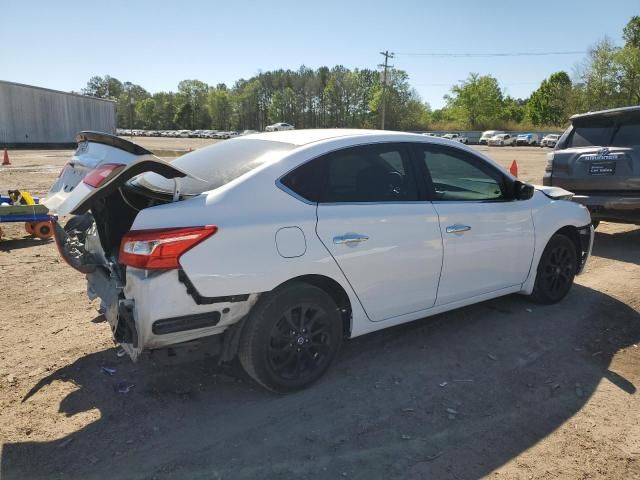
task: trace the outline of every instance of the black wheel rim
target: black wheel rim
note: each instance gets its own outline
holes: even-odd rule
[[[313,376],[324,368],[330,357],[332,342],[329,327],[329,319],[326,312],[319,306],[311,304],[300,304],[286,310],[274,325],[272,329],[268,347],[268,362],[273,372],[280,377],[289,381],[300,381]]]
[[[571,285],[574,274],[574,269],[575,259],[572,258],[572,254],[568,248],[564,246],[556,246],[550,253],[544,266],[542,274],[545,288],[552,297],[558,297],[563,295]]]

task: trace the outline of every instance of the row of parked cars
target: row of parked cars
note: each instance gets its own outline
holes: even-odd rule
[[[549,147],[554,148],[560,136],[559,134],[548,134],[541,139],[539,135],[535,133],[509,134],[503,131],[495,130],[484,131],[478,143],[493,146],[532,146]]]
[[[252,133],[257,133],[257,130],[245,130],[241,132],[233,131],[203,130],[152,130],[130,129],[117,129],[116,133],[119,136],[131,136],[154,137],[187,138],[198,138],[221,139],[226,139],[238,136],[251,134]]]
[[[493,146],[527,146],[554,147],[561,135],[555,134],[550,134],[545,136],[541,139],[539,135],[534,133],[511,134],[504,131],[494,130],[490,130],[482,133],[478,143]],[[440,137],[465,144],[469,143],[468,137],[461,133],[446,133]],[[434,133],[423,133],[423,135],[433,137],[440,136]]]
[[[154,130],[132,129],[117,129],[115,133],[119,136],[165,137],[178,138],[197,138],[220,139],[228,139],[234,137],[257,133],[260,133],[256,130],[232,131],[208,130],[203,129],[195,130]],[[267,132],[291,130],[295,128],[293,125],[283,122],[279,122],[268,126],[264,129]]]

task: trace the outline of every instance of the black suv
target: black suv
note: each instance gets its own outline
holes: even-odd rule
[[[583,204],[590,210],[594,225],[603,220],[615,222],[640,224],[640,106],[633,106],[571,116],[572,124],[564,133],[557,143],[553,152],[547,154],[547,163],[543,180],[544,185],[561,187],[575,193],[573,200]]]

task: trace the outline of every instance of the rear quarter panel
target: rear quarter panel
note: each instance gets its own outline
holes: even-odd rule
[[[367,317],[352,289],[333,259],[320,242],[316,234],[316,205],[304,203],[278,188],[275,183],[275,178],[268,168],[260,168],[219,188],[188,200],[146,209],[140,212],[134,222],[132,229],[150,229],[212,224],[218,226],[218,232],[180,257],[180,264],[200,295],[208,297],[258,293],[270,291],[290,279],[304,275],[322,275],[337,281],[347,293],[350,299],[354,321],[367,321]],[[302,231],[306,245],[303,255],[287,258],[281,255],[276,244],[276,233],[284,227],[296,227]]]

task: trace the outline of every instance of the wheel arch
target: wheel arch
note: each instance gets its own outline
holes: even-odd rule
[[[352,327],[352,310],[351,301],[348,294],[341,284],[335,280],[327,276],[318,274],[306,274],[300,276],[294,277],[277,286],[276,289],[286,288],[289,285],[296,283],[305,283],[316,287],[322,290],[330,296],[339,308],[341,314],[343,334],[346,339],[351,335]]]
[[[567,225],[554,232],[549,238],[548,243],[554,235],[560,234],[566,236],[571,240],[575,247],[577,258],[577,264],[580,265],[582,261],[583,251],[579,233],[578,228],[572,225]]]

